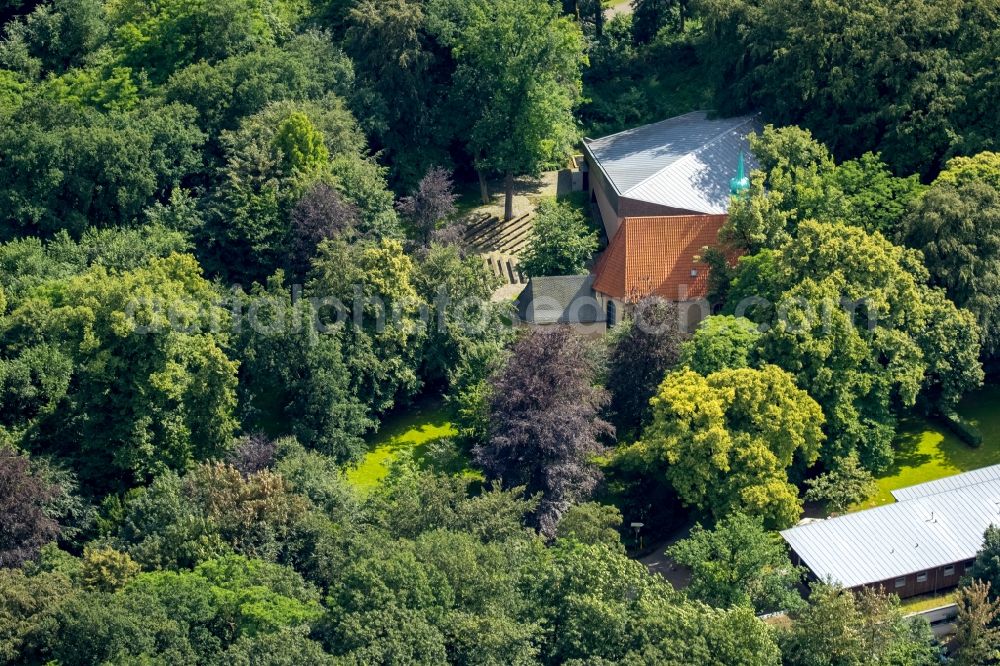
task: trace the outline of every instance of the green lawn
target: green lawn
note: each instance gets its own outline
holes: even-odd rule
[[[390,416],[384,421],[378,433],[372,437],[369,451],[357,466],[349,469],[346,476],[356,487],[364,491],[375,487],[384,479],[393,463],[405,455],[412,455],[421,467],[435,469],[452,474],[477,475],[468,466],[468,459],[461,453],[449,448],[439,448],[434,445],[455,436],[457,432],[439,401],[423,401],[410,406],[404,411]]]
[[[950,590],[942,593],[921,595],[900,601],[900,607],[903,612],[908,614],[925,611],[942,606],[946,606],[955,602],[956,590]]]
[[[940,423],[920,418],[913,418],[901,424],[896,462],[886,474],[877,480],[879,488],[878,493],[854,509],[868,508],[893,502],[890,491],[993,464],[1000,463],[1000,387],[989,387],[968,397],[957,410],[981,430],[984,441],[980,448],[972,448],[961,441]]]

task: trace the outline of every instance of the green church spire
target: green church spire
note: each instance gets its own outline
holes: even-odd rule
[[[740,196],[750,190],[750,181],[745,172],[744,156],[742,150],[739,155],[737,174],[735,178],[731,179],[730,184],[731,194],[734,196]]]

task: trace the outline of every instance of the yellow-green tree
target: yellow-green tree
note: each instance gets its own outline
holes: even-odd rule
[[[787,470],[797,458],[807,464],[816,460],[823,437],[823,414],[818,404],[796,385],[793,377],[774,365],[756,369],[723,370],[705,377],[686,369],[669,373],[652,401],[653,423],[644,432],[642,440],[621,453],[622,463],[661,476],[672,485],[684,503],[719,519],[738,509],[750,515],[761,516],[769,527],[785,527],[797,521],[801,510],[797,489],[788,481]]]

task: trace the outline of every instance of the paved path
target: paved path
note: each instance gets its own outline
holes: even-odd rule
[[[650,554],[639,559],[640,562],[647,566],[650,572],[659,574],[668,580],[674,588],[680,590],[686,587],[690,582],[691,575],[690,570],[677,564],[666,556],[664,551],[678,541],[690,537],[690,525],[677,532],[668,539],[656,545]]]

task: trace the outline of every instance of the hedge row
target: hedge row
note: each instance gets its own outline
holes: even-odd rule
[[[953,410],[942,410],[940,414],[943,421],[954,434],[967,444],[973,447],[977,448],[982,444],[983,438],[982,434],[973,424],[966,420]]]

